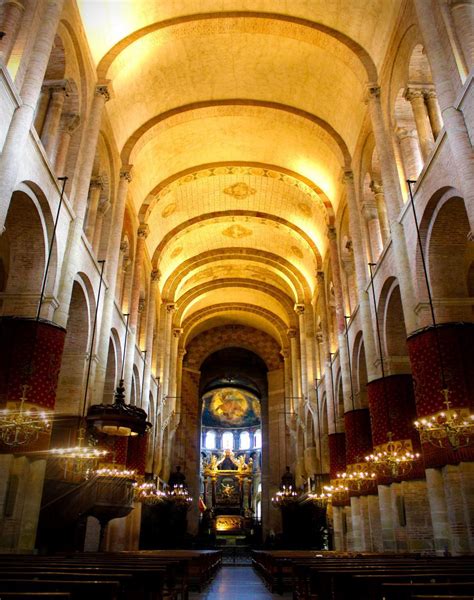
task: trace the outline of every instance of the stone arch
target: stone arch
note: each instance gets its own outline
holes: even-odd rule
[[[471,321],[473,316],[470,300],[469,277],[474,259],[474,248],[468,237],[470,229],[465,203],[461,195],[454,188],[441,188],[431,198],[426,207],[420,223],[420,232],[425,250],[425,257],[435,309],[436,318],[438,322],[459,321]],[[426,288],[419,249],[417,249],[417,278],[420,296],[426,297]],[[430,317],[426,315],[427,324],[431,322]]]
[[[365,351],[362,332],[360,330],[356,335],[354,339],[352,358],[353,376],[355,403],[355,408],[367,408],[367,394],[366,387],[368,380]]]
[[[85,401],[83,396],[87,358],[89,349],[90,328],[92,320],[91,315],[89,291],[84,279],[80,275],[75,277],[71,297],[68,321],[66,331],[66,336],[59,377],[56,402],[56,411],[71,416],[81,416]]]
[[[226,325],[213,328],[200,334],[190,342],[186,348],[187,352],[183,362],[184,365],[190,368],[198,369],[206,357],[216,350],[233,346],[237,346],[245,348],[255,353],[263,359],[269,371],[279,369],[282,361],[280,353],[280,347],[276,341],[266,333],[254,328],[241,325]]]
[[[19,185],[12,198],[7,215],[4,234],[0,238],[0,286],[2,313],[12,315],[35,316],[41,290],[49,247],[48,234],[53,228],[52,218],[47,200],[41,190],[34,184],[23,183]],[[57,245],[55,240],[45,289],[46,295],[53,296],[57,271]],[[42,315],[53,316],[43,306]]]
[[[378,315],[379,321],[382,325],[381,331],[384,363],[386,372],[391,374],[409,371],[408,350],[406,341],[407,336],[400,291],[398,280],[394,277],[389,277],[385,282],[382,288],[378,305]]]

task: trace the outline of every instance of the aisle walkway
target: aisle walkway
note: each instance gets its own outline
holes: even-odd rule
[[[252,567],[222,567],[215,579],[207,589],[200,594],[196,593],[190,594],[190,600],[262,600],[281,599],[287,597],[292,597],[287,595],[283,596],[275,594],[271,594],[257,575]]]

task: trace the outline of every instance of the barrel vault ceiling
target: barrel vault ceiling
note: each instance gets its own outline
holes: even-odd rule
[[[187,342],[204,329],[226,323],[246,324],[264,330],[285,346],[286,329],[296,326],[295,303],[310,303],[316,288],[316,273],[327,251],[326,226],[333,221],[343,194],[341,173],[353,153],[367,110],[364,99],[367,82],[373,81],[384,57],[403,0],[80,0],[79,7],[99,79],[112,81],[113,95],[106,108],[123,163],[134,165],[130,196],[141,221],[147,222],[151,230],[146,242],[151,261],[161,271],[161,297],[176,304],[175,325],[183,327]]]

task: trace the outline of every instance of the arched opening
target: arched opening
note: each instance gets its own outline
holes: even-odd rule
[[[47,239],[46,227],[40,206],[36,204],[28,194],[18,191],[13,194],[6,221],[4,234],[0,236],[0,292],[2,292],[0,299],[3,315],[28,316],[35,316],[38,304],[45,266]],[[48,279],[48,286],[54,282],[55,272],[55,256],[53,252],[53,258]]]
[[[262,405],[267,398],[266,366],[262,359],[251,351],[242,348],[234,347],[213,352],[203,363],[201,369],[201,445],[200,452],[202,457],[201,472],[201,496],[205,506],[212,510],[212,527],[218,539],[226,540],[231,536],[248,534],[261,517],[261,494],[257,498],[257,489],[261,482],[262,426]],[[257,505],[260,501],[259,516],[257,516]]]
[[[88,299],[87,288],[82,280],[76,279],[73,285],[67,330],[58,386],[56,405],[57,412],[67,415],[81,416],[84,400],[82,396],[88,349],[91,310]]]
[[[472,296],[472,267],[474,263],[474,246],[468,237],[470,230],[469,223],[464,202],[462,198],[455,196],[437,204],[429,227],[427,245],[427,257],[430,283],[435,304],[436,317],[439,322],[458,321],[471,321],[473,316],[473,307],[466,300]]]

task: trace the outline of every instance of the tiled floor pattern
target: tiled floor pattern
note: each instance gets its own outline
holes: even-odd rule
[[[257,575],[252,567],[222,567],[209,587],[200,594],[196,593],[190,594],[190,600],[269,600],[276,599],[291,598],[291,594],[283,596],[275,594],[271,594],[262,581]]]

